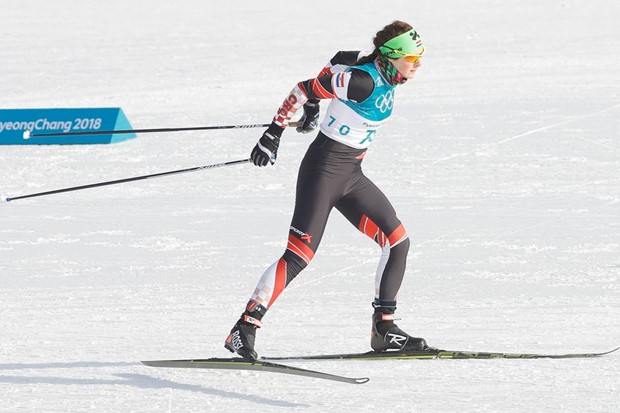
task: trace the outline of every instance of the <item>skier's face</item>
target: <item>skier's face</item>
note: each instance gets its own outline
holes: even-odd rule
[[[402,57],[397,59],[389,59],[391,62],[401,75],[408,79],[412,79],[414,77],[417,70],[422,64],[421,59],[414,62],[410,62],[406,57]]]

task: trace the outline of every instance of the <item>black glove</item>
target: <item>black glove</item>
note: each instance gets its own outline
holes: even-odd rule
[[[254,164],[255,165],[261,167],[268,165],[269,163],[274,164],[276,159],[281,135],[284,129],[274,123],[273,122],[263,134],[251,152],[251,158]]]
[[[303,108],[304,112],[303,116],[299,120],[300,125],[296,129],[297,132],[306,134],[311,132],[315,130],[318,125],[319,111],[319,100],[310,100],[304,104]]]

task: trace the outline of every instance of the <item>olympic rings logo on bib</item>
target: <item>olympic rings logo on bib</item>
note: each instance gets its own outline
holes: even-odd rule
[[[391,90],[386,93],[386,94],[378,96],[375,102],[375,106],[379,109],[381,113],[384,113],[388,111],[388,110],[392,110],[394,101],[394,92]]]

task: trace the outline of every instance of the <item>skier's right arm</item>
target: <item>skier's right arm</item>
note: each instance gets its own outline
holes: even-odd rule
[[[348,67],[356,63],[359,59],[367,54],[367,52],[353,51],[340,51],[335,54],[319,73],[318,77],[344,71]],[[299,121],[299,126],[297,126],[296,131],[305,134],[314,131],[318,126],[318,122],[320,107],[319,105],[320,99],[316,98],[308,100],[303,106],[303,114]]]
[[[332,60],[335,64],[326,66],[318,77],[305,80],[298,83],[283,102],[269,127],[263,134],[251,152],[251,157],[254,164],[260,167],[275,163],[281,135],[294,115],[306,102],[337,98],[344,100],[362,101],[372,94],[375,86],[371,76],[366,72],[358,70],[343,71],[339,66],[347,68],[342,62],[344,57],[351,64],[355,63],[360,53],[355,56],[350,52],[339,52]],[[318,105],[316,111],[318,116]]]

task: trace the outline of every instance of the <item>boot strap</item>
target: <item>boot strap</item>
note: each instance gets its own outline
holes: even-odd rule
[[[259,328],[261,328],[263,324],[260,320],[257,319],[246,314],[244,314],[243,317],[243,321],[249,324],[251,324]]]
[[[381,321],[394,321],[395,319],[395,315],[393,314],[382,313],[381,316]]]

